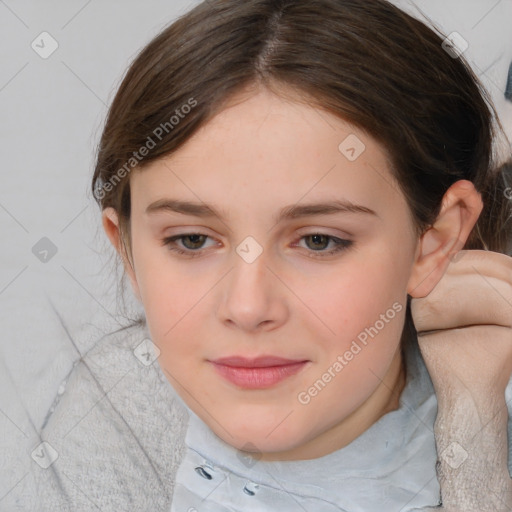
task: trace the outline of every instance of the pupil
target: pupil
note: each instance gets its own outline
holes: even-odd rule
[[[199,245],[201,245],[199,242],[198,238],[202,237],[204,235],[199,235],[195,234],[193,235],[189,235],[185,238],[191,240],[193,246],[199,243]]]
[[[313,244],[322,243],[318,241],[318,238],[326,238],[325,235],[315,234],[317,235],[312,235],[311,237],[313,240]]]

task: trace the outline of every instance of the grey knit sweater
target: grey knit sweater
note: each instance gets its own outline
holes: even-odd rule
[[[46,465],[58,454],[56,460],[47,468],[33,463],[33,477],[36,488],[35,508],[25,510],[58,511],[168,511],[170,506],[176,472],[184,453],[183,441],[187,426],[188,416],[181,401],[161,371],[157,360],[149,365],[142,351],[136,349],[149,336],[145,328],[131,327],[101,339],[76,365],[66,381],[64,390],[52,407],[41,433],[41,440],[50,444],[41,447],[40,454]]]

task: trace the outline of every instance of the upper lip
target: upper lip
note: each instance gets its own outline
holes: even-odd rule
[[[263,356],[255,358],[247,358],[239,356],[231,356],[210,361],[216,364],[233,367],[257,368],[268,367],[282,366],[306,362],[306,360],[295,359],[295,360],[272,356]]]

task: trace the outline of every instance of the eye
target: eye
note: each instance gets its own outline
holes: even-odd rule
[[[353,245],[353,241],[339,238],[320,233],[313,233],[302,236],[299,240],[306,240],[306,246],[310,253],[308,256],[320,258],[338,253],[348,248]],[[162,245],[167,247],[171,251],[191,258],[201,256],[204,251],[203,246],[207,239],[212,238],[207,235],[199,233],[185,233],[165,238],[162,241]],[[330,249],[326,250],[330,244],[332,244]],[[179,241],[184,248],[180,248]]]
[[[313,248],[309,256],[314,257],[325,257],[342,251],[352,246],[353,242],[349,240],[342,239],[321,233],[315,233],[313,234],[304,235],[300,240],[304,239],[308,248]],[[331,241],[333,245],[330,250],[325,250]]]
[[[168,247],[168,249],[179,254],[188,256],[189,257],[193,257],[200,256],[202,252],[196,249],[201,249],[206,239],[211,238],[207,235],[199,233],[187,233],[185,234],[181,234],[166,238],[162,240],[162,244]],[[182,242],[186,250],[181,249],[176,243],[178,240]]]

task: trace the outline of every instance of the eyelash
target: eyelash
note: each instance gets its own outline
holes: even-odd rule
[[[309,237],[316,236],[324,236],[330,241],[336,242],[336,247],[328,251],[325,250],[319,251],[310,250],[311,254],[310,257],[317,258],[321,258],[341,252],[349,248],[353,245],[353,241],[339,238],[321,233],[310,233],[312,234],[303,235],[299,240]],[[171,251],[190,258],[201,256],[204,250],[190,250],[192,249],[184,250],[177,247],[176,248],[175,241],[191,236],[203,236],[210,237],[201,233],[186,233],[182,234],[164,238],[162,241],[162,245],[167,247]]]

